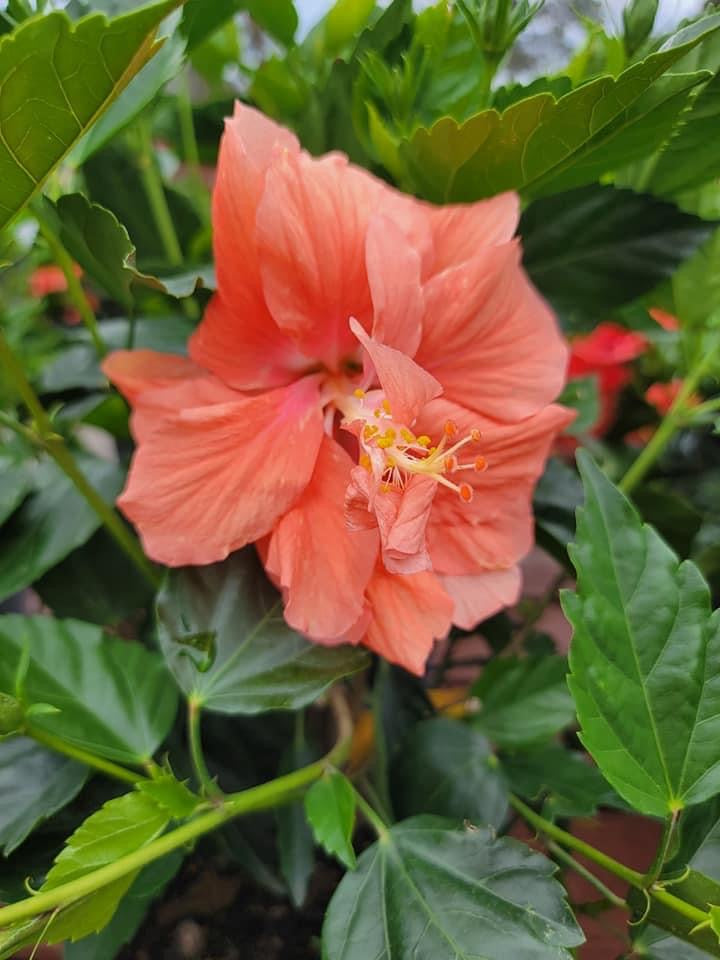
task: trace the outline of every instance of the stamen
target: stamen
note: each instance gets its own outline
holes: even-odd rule
[[[445,422],[443,430],[445,434],[448,438],[452,438],[456,436],[458,429],[457,424],[453,420],[449,419]]]
[[[473,498],[473,490],[471,486],[466,483],[461,483],[458,491],[461,499],[467,503],[471,502]]]
[[[381,404],[383,411],[389,415],[391,415],[391,408],[388,400],[384,398]]]
[[[361,399],[365,397],[365,391],[360,388],[358,388],[353,391],[354,396],[358,398],[359,399]]]
[[[431,438],[426,435],[422,435],[417,438],[417,444],[424,448],[428,448],[431,443]]]

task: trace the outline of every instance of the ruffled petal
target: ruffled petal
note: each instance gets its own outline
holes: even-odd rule
[[[348,328],[348,318],[355,315],[368,330],[371,324],[372,306],[365,262],[365,239],[369,218],[380,202],[383,189],[378,181],[356,168],[349,166],[345,157],[333,154],[316,161],[307,155],[288,153],[278,157],[268,172],[264,192],[257,213],[257,237],[265,299],[278,326],[295,339],[300,349],[336,371],[357,348]]]
[[[374,314],[372,332],[373,338],[383,344],[397,348],[410,357],[414,355],[420,342],[424,307],[424,300],[420,281],[421,267],[421,255],[410,242],[397,224],[386,216],[377,215],[370,222],[367,235],[366,258]]]
[[[484,472],[466,471],[461,477],[473,487],[473,501],[465,504],[451,491],[441,488],[437,491],[427,530],[430,554],[435,571],[443,574],[462,575],[514,566],[532,547],[534,527],[531,501],[535,484],[543,469],[555,437],[573,418],[575,412],[552,404],[518,424],[484,424],[477,450],[488,464]],[[420,426],[428,432],[431,424],[451,419],[457,423],[461,435],[468,433],[475,423],[474,414],[442,399],[434,400],[423,412]]]
[[[508,192],[483,201],[464,205],[449,205],[430,208],[430,221],[433,237],[434,255],[433,272],[436,273],[475,257],[480,248],[507,243],[514,235],[519,218],[519,198],[516,193]]]
[[[355,318],[350,319],[350,328],[362,345],[374,367],[380,384],[392,410],[393,419],[408,426],[413,424],[420,410],[432,399],[442,394],[442,385],[430,374],[404,353],[392,347],[386,346],[369,337]]]
[[[196,362],[214,373],[231,387],[243,390],[267,389],[288,384],[314,365],[314,361],[300,352],[295,343],[277,327],[266,309],[248,309],[243,313],[221,293],[216,293],[207,306],[202,321],[193,333],[189,342],[189,352]]]
[[[275,327],[264,300],[255,236],[257,208],[264,188],[268,168],[279,152],[298,154],[299,146],[294,135],[255,109],[236,103],[234,117],[227,120],[220,147],[217,178],[213,196],[213,238],[219,294],[190,341],[190,353],[194,360],[230,385],[240,389],[265,388],[287,382],[290,378],[280,372],[287,366],[293,367],[295,348]]]
[[[557,396],[563,384],[567,360],[567,348],[551,312],[529,281],[521,267],[519,245],[512,243],[488,248],[472,259],[433,278],[425,287],[426,309],[422,340],[414,360],[441,382],[446,397],[487,417],[505,421],[520,420],[530,416]]]
[[[352,472],[351,479],[345,495],[345,516],[348,527],[354,530],[370,529],[377,525],[380,533],[383,563],[388,572],[409,574],[431,569],[431,563],[426,544],[426,529],[437,486],[435,481],[427,477],[413,476],[403,490],[392,489],[388,490],[380,489],[368,471],[357,466]]]
[[[114,351],[103,360],[101,367],[104,374],[131,404],[143,394],[190,380],[206,376],[206,372],[185,357],[175,354],[167,354],[145,349]]]
[[[312,474],[323,433],[316,379],[308,377],[290,386],[251,397],[242,396],[214,382],[192,379],[183,386],[149,395],[148,403],[139,405],[135,414],[143,417],[140,444],[133,459],[127,485],[118,502],[126,515],[137,526],[148,556],[167,565],[198,565],[218,561],[242,546],[268,533],[280,516],[293,505],[306,486]],[[214,402],[208,402],[208,392],[214,396]]]
[[[450,627],[454,604],[436,576],[428,571],[405,576],[391,573],[378,564],[365,592],[373,615],[363,643],[389,661],[398,664],[414,674],[422,675],[434,641],[445,636]]]
[[[495,570],[467,576],[441,576],[440,580],[444,588],[454,601],[453,623],[463,629],[469,630],[498,611],[515,603],[519,596],[522,579],[519,567],[515,566],[508,569]]]
[[[352,465],[349,455],[333,440],[325,435],[321,444],[312,478],[295,506],[280,519],[271,536],[265,560],[266,570],[282,590],[286,601],[284,616],[289,625],[312,638],[326,639],[344,636],[365,612],[364,592],[373,570],[378,550],[377,531],[347,530],[343,509],[345,490],[349,482]]]

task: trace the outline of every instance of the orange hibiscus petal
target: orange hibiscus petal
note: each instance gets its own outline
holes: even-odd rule
[[[519,596],[522,580],[519,568],[515,566],[508,569],[492,570],[478,574],[463,576],[441,576],[440,580],[444,588],[454,601],[453,623],[464,629],[471,629],[477,624],[502,609],[515,603]]]
[[[424,300],[420,281],[421,267],[421,256],[410,243],[398,225],[387,217],[381,215],[375,217],[369,224],[366,246],[366,260],[374,313],[372,335],[377,341],[401,350],[409,357],[413,356],[420,342],[424,307]]]
[[[363,643],[392,663],[398,664],[414,674],[422,675],[434,641],[445,636],[450,627],[454,604],[452,599],[442,586],[438,578],[432,572],[423,572],[410,575],[391,574],[379,564],[365,592],[373,615]]]
[[[435,255],[433,274],[473,258],[477,255],[479,248],[507,243],[514,235],[519,217],[519,198],[516,193],[508,192],[480,202],[462,205],[450,205],[430,208],[430,220]]]
[[[294,507],[280,519],[271,536],[265,559],[267,571],[283,591],[286,600],[285,619],[294,628],[314,638],[332,638],[344,636],[364,613],[364,591],[373,570],[378,548],[377,531],[347,530],[343,509],[344,494],[350,478],[352,464],[349,455],[333,440],[325,435],[321,444],[312,478]]]
[[[520,420],[533,414],[557,396],[563,384],[567,360],[567,348],[551,312],[530,283],[520,265],[520,249],[516,243],[486,249],[471,260],[438,274],[425,287],[426,312],[422,340],[414,360],[441,382],[446,397],[487,417],[507,421]]]
[[[117,503],[137,527],[149,557],[171,566],[204,564],[220,560],[234,550],[268,533],[279,517],[293,505],[311,478],[322,436],[322,422],[316,381],[307,377],[290,386],[248,398],[224,388],[226,401],[207,403],[207,384],[201,380],[189,380],[184,386],[156,393],[157,406],[138,407],[138,413],[146,417],[125,490]]]
[[[136,350],[120,350],[110,353],[101,364],[102,371],[130,403],[134,403],[142,394],[197,378],[206,376],[205,372],[194,363],[181,355],[161,353],[145,349]]]

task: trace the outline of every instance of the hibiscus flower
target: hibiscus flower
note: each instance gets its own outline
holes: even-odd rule
[[[359,642],[419,674],[434,643],[455,623],[467,629],[518,597],[519,561],[532,545],[531,494],[554,437],[572,415],[551,403],[563,384],[567,353],[552,313],[524,275],[517,239],[518,200],[512,193],[471,205],[436,207],[401,194],[334,153],[315,160],[302,150],[294,136],[253,109],[238,105],[223,134],[213,204],[214,244],[219,287],[189,345],[190,359],[141,350],[115,352],[103,369],[134,407],[131,424],[138,445],[119,505],[138,529],[149,557],[172,566],[217,562],[247,543],[255,543],[268,573],[284,594],[286,622],[319,643]]]

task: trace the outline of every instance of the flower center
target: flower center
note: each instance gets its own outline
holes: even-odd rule
[[[410,428],[394,419],[390,404],[380,391],[374,390],[367,393],[357,388],[351,397],[336,398],[335,403],[344,415],[342,426],[356,434],[359,446],[359,463],[379,481],[381,490],[403,489],[412,475],[425,476],[454,491],[464,503],[469,503],[473,497],[473,487],[457,477],[464,471],[483,472],[487,466],[486,459],[480,455],[469,461],[461,461],[458,456],[462,450],[481,441],[481,432],[474,428],[465,436],[458,439],[458,428],[454,421],[446,420],[440,439],[435,443],[428,435],[416,435]]]

